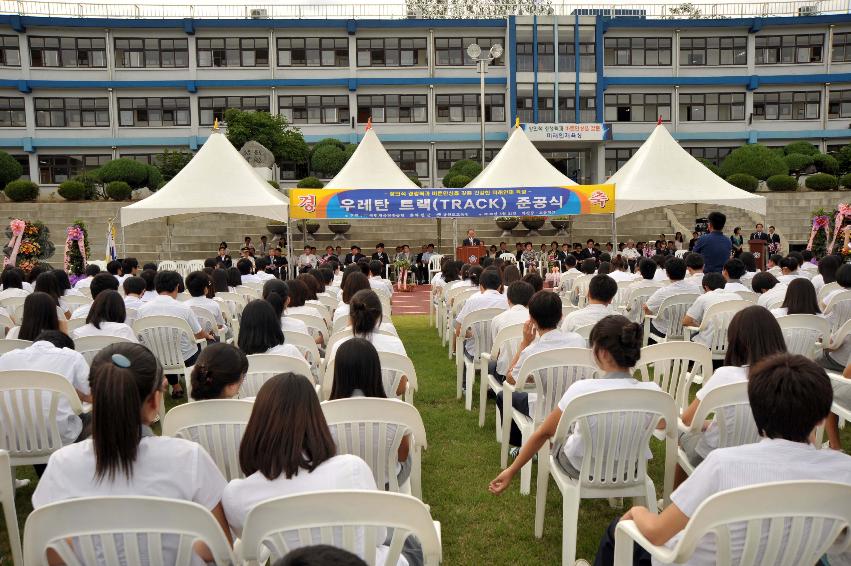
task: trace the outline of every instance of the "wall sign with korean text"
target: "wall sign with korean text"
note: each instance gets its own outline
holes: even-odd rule
[[[528,138],[532,141],[603,141],[612,140],[612,130],[610,124],[602,123],[527,123],[522,125]]]

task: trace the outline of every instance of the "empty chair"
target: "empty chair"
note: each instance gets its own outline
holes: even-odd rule
[[[640,360],[635,369],[639,371],[643,381],[653,381],[671,396],[675,400],[679,415],[688,405],[691,386],[693,382],[703,382],[705,378],[710,376],[713,370],[711,354],[707,348],[701,344],[690,342],[677,341],[650,345],[642,348]]]
[[[157,267],[158,271],[177,271],[178,267],[177,262],[170,260],[164,260],[159,263]]]
[[[304,376],[312,381],[312,373],[309,365],[305,359],[275,354],[257,354],[248,356],[249,368],[239,392],[239,398],[255,397],[262,386],[271,376],[289,372]]]
[[[118,343],[130,343],[127,339],[115,336],[86,336],[74,339],[75,350],[84,356],[87,364],[91,365],[92,361],[99,351],[111,344]]]
[[[133,323],[133,329],[139,338],[139,342],[150,350],[161,364],[165,374],[182,374],[184,378],[187,397],[191,397],[191,381],[189,377],[189,370],[185,363],[181,346],[181,341],[189,341],[189,343],[200,343],[203,349],[206,345],[206,340],[197,341],[189,324],[182,318],[170,316],[149,316],[136,319]]]
[[[804,355],[814,360],[821,352],[820,344],[828,343],[830,335],[830,323],[825,318],[816,315],[800,314],[795,314],[778,317],[777,321],[783,333],[784,339],[789,353]]]
[[[11,469],[10,458],[8,451],[0,449],[0,504],[3,508],[3,512],[10,546],[13,566],[23,566],[23,560],[20,535],[15,507],[14,480]]]

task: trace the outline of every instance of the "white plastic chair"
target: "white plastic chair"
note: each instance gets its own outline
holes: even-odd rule
[[[378,353],[381,366],[382,378],[386,396],[389,398],[399,398],[410,404],[413,404],[413,395],[418,389],[418,382],[415,367],[412,361],[409,357],[396,353],[379,351]],[[404,393],[401,398],[396,395],[402,377],[407,378],[407,385]]]
[[[568,299],[571,293],[574,283],[582,274],[581,272],[573,272],[569,273],[563,273],[560,277],[558,287],[558,292],[564,303],[569,303]]]
[[[422,546],[425,566],[438,566],[441,559],[440,524],[432,520],[428,507],[413,496],[378,491],[332,490],[281,497],[258,504],[247,514],[241,539],[240,558],[247,565],[259,565],[265,549],[271,552],[271,561],[276,561],[292,550],[308,545],[329,544],[361,555],[367,564],[376,565],[376,547],[384,541],[379,539],[388,528],[393,530],[390,548],[384,564],[393,565],[397,563],[405,539],[410,535],[416,536]]]
[[[253,402],[239,399],[215,399],[182,404],[171,409],[166,414],[162,424],[162,435],[180,438],[199,443],[208,453],[227,480],[244,477],[239,462],[239,451],[240,443],[253,408]]]
[[[504,262],[508,262],[512,264],[517,264],[517,260],[516,255],[508,252],[506,252],[499,255],[499,259],[500,259]]]
[[[735,291],[735,293],[739,295],[743,300],[747,301],[752,304],[757,304],[757,302],[759,295],[752,291]]]
[[[7,332],[12,328],[16,326],[15,323],[9,315],[0,314],[0,339],[5,338]]]
[[[217,335],[220,341],[227,343],[233,343],[233,337],[227,338],[223,335],[223,331],[220,331],[214,313],[202,306],[196,305],[191,305],[190,308],[196,316],[202,328],[208,332]]]
[[[332,335],[336,334],[343,331],[350,325],[350,321],[348,316],[342,316],[336,319],[332,324],[332,329],[331,331]]]
[[[536,501],[535,535],[539,538],[543,535],[544,515],[550,473],[563,496],[563,519],[562,566],[573,565],[575,560],[579,506],[582,499],[629,497],[638,499],[653,512],[657,511],[656,491],[653,481],[647,473],[646,452],[649,448],[649,441],[661,419],[665,419],[665,469],[663,483],[663,504],[668,505],[673,488],[677,442],[676,408],[672,398],[666,392],[647,390],[604,390],[582,395],[570,401],[565,408],[551,443],[554,448],[550,453],[550,445],[545,443],[545,459],[539,455],[538,479]],[[584,450],[579,478],[575,479],[566,474],[558,460],[558,455],[571,431],[573,423],[582,434]]]
[[[0,339],[0,355],[1,355],[13,350],[22,349],[26,348],[32,345],[32,341],[27,340],[15,339],[10,339]]]
[[[176,561],[167,563],[176,566],[189,566],[194,563],[192,549],[194,542],[203,542],[211,552],[216,564],[235,564],[236,560],[220,525],[209,511],[197,503],[167,498],[122,496],[118,497],[89,497],[66,500],[50,504],[35,510],[27,518],[24,536],[24,564],[47,566],[46,550],[53,549],[67,565],[99,564],[98,555],[108,564],[125,564],[129,566],[145,566],[156,563],[163,564],[162,549],[168,540],[176,551]],[[140,545],[137,538],[141,534],[147,538],[147,546]],[[153,558],[147,554],[154,550]]]
[[[754,304],[745,300],[731,300],[711,305],[705,312],[699,327],[683,327],[686,341],[692,339],[692,333],[701,334],[708,330],[713,330],[711,343],[707,345],[714,360],[724,360],[728,343],[728,336],[727,329],[736,313]]]
[[[338,307],[339,302],[337,299],[326,293],[318,294],[318,299],[333,315],[333,311]]]
[[[197,271],[202,271],[204,268],[204,260],[198,259],[194,259],[196,260],[191,260],[187,262],[187,269],[189,273]]]
[[[77,307],[89,304],[93,302],[92,298],[90,297],[79,295],[66,295],[62,297],[62,301],[73,311]]]
[[[651,331],[650,325],[652,320],[661,317],[664,313],[666,318],[670,321],[668,333],[662,341],[665,342],[684,339],[684,331],[682,323],[683,317],[699,295],[690,293],[682,293],[664,299],[655,315],[644,314],[643,346],[647,346]],[[639,306],[642,310],[644,306]]]
[[[323,342],[328,347],[329,334],[327,324],[324,318],[309,314],[298,313],[296,314],[288,314],[285,316],[300,320],[305,323],[311,336],[321,335]]]
[[[20,325],[22,318],[23,307],[26,297],[8,297],[0,300],[0,307],[3,307],[8,313],[11,319],[18,325]]]
[[[700,383],[704,382],[704,376],[709,377],[713,370],[711,353],[707,347],[698,343],[677,341],[650,345],[641,349],[641,358],[634,368],[640,373],[642,381],[653,381],[664,391],[671,395],[675,402],[679,414],[686,409],[689,403],[689,394],[692,383]]]
[[[514,372],[516,386],[507,381],[503,383],[502,415],[502,439],[500,459],[502,469],[507,466],[511,421],[515,423],[520,431],[524,443],[557,405],[567,389],[576,381],[598,377],[599,371],[592,350],[585,348],[560,348],[534,354],[528,357],[522,366]],[[512,394],[529,389],[527,381],[530,376],[533,380],[536,399],[532,415],[527,416],[515,410],[512,405]],[[520,494],[526,495],[530,493],[532,465],[531,461],[521,468]],[[539,462],[543,456],[539,452]]]
[[[247,373],[240,387],[238,397],[242,399],[249,397],[255,397],[264,383],[273,376],[283,373],[291,372],[303,376],[313,382],[310,366],[304,358],[300,358],[277,354],[257,354],[247,356],[249,364]]]
[[[840,405],[834,396],[834,400],[832,404],[831,412],[838,416],[841,419],[845,421],[851,421],[851,406]],[[851,380],[848,379],[836,373],[831,372],[827,372],[829,377],[834,384],[840,385],[843,387],[851,387]]]
[[[822,308],[825,306],[824,300],[827,295],[836,290],[838,290],[842,287],[835,281],[834,282],[823,285],[817,294],[817,297],[819,304]]]
[[[590,324],[579,327],[573,331],[587,341],[585,343],[589,343],[591,331],[592,331],[596,323],[594,324]]]
[[[753,566],[770,566],[778,564],[817,564],[836,541],[839,552],[847,551],[851,536],[851,488],[847,484],[819,481],[787,481],[761,484],[719,492],[709,497],[699,505],[673,547],[651,544],[639,531],[632,520],[619,522],[615,532],[615,566],[630,566],[633,562],[634,542],[647,550],[658,563],[687,563],[701,540],[708,536],[724,543],[716,545],[715,564],[749,564]],[[743,527],[747,530],[739,536],[733,538],[731,530]],[[816,528],[821,536],[814,537],[812,528]]]
[[[11,469],[9,451],[0,449],[0,504],[3,508],[4,517],[12,556],[12,566],[23,566],[23,558],[21,545],[21,541],[16,512],[14,489],[15,491],[14,481]]]
[[[584,307],[587,302],[587,293],[590,280],[595,276],[592,274],[584,274],[574,279],[570,297],[570,303],[579,307],[580,308]]]
[[[759,434],[754,421],[747,393],[747,382],[729,384],[719,387],[709,392],[700,403],[690,426],[686,427],[680,420],[679,430],[692,432],[700,430],[703,426],[709,415],[714,414],[718,435],[718,448],[724,448],[754,443],[759,441]],[[694,470],[682,448],[678,448],[677,460],[680,466],[689,476]]]
[[[471,296],[479,292],[479,287],[464,286],[452,290],[447,298],[447,303],[445,307],[445,311],[444,321],[445,325],[444,332],[444,344],[448,345],[449,357],[451,359],[454,349],[455,344],[453,339],[454,335],[454,325],[455,319],[463,307],[465,301]]]
[[[463,389],[466,410],[472,411],[472,400],[476,371],[480,363],[480,357],[483,352],[490,351],[492,344],[490,325],[493,318],[506,311],[499,308],[486,308],[470,312],[461,322],[460,334],[456,338],[456,398],[461,398]],[[472,334],[474,352],[472,361],[467,359],[465,345],[465,337],[468,331]]]
[[[164,260],[159,263],[157,267],[158,271],[173,271],[178,272],[178,266],[176,262],[171,260]]]
[[[133,330],[137,335],[141,344],[147,347],[154,355],[162,366],[164,373],[169,374],[179,373],[184,376],[187,400],[191,398],[191,387],[190,370],[185,364],[181,347],[181,338],[188,340],[193,344],[198,343],[190,326],[185,320],[179,317],[165,316],[150,316],[137,319],[133,322]],[[207,344],[203,341],[202,348]]]
[[[87,336],[74,339],[75,350],[81,354],[85,359],[87,364],[91,366],[92,361],[99,351],[112,344],[119,343],[130,343],[131,341],[121,337],[101,335],[103,336]]]
[[[338,453],[352,454],[361,458],[369,465],[379,490],[387,486],[390,492],[403,492],[405,486],[400,486],[396,474],[396,466],[398,462],[398,450],[403,438],[409,435],[409,453],[411,457],[410,493],[422,500],[422,450],[427,448],[426,432],[421,416],[415,407],[398,400],[360,397],[322,402],[322,410],[338,449]]]
[[[66,321],[66,323],[69,334],[73,331],[87,324],[86,318],[73,318]]]
[[[826,306],[824,312],[827,319],[831,321],[831,331],[835,333],[842,324],[851,319],[851,290],[847,290],[836,294]]]
[[[321,375],[321,371],[323,367],[323,360],[321,356],[317,345],[315,341],[309,334],[293,331],[284,331],[285,343],[294,345],[306,359],[310,365],[314,376],[314,380],[318,382]]]
[[[522,337],[524,323],[518,323],[503,328],[494,339],[490,352],[481,352],[480,362],[479,417],[479,428],[483,427],[485,420],[485,412],[487,401],[487,392],[490,388],[495,394],[502,389],[502,384],[488,371],[489,361],[497,359],[504,350],[509,360],[517,353]],[[501,443],[502,435],[502,426],[497,415],[496,424],[496,431],[497,441]]]
[[[782,316],[777,319],[785,340],[788,353],[804,355],[814,360],[820,353],[820,344],[826,344],[830,337],[830,323],[825,318],[816,315],[797,314]]]

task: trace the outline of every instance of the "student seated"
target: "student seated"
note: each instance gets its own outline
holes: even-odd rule
[[[315,545],[300,548],[289,552],[286,556],[275,562],[273,566],[368,566],[365,562],[356,555],[340,548],[327,545]]]
[[[284,334],[281,328],[280,319],[272,305],[267,301],[256,299],[249,302],[243,310],[238,340],[239,349],[246,355],[263,354],[276,354],[299,358],[305,358],[295,345],[286,343]]]
[[[529,318],[528,303],[534,293],[532,286],[524,281],[516,281],[507,286],[506,297],[509,308],[504,312],[494,317],[491,323],[491,341],[495,340],[500,331],[515,324],[525,323]],[[495,376],[500,382],[504,381],[506,372],[511,359],[509,355],[509,349],[505,348],[500,350],[498,358],[489,362],[489,373]]]
[[[729,292],[725,290],[726,281],[721,273],[707,273],[703,279],[703,285],[704,293],[697,298],[687,311],[683,319],[683,326],[690,326],[699,327],[709,307],[722,302],[734,300],[741,300],[741,296],[733,292]],[[715,333],[724,330],[714,328],[710,326],[693,336],[693,341],[707,346],[711,344]]]
[[[639,531],[653,544],[673,548],[678,541],[679,535],[700,505],[713,495],[727,490],[759,484],[782,481],[811,480],[838,482],[851,485],[851,457],[832,450],[819,450],[813,445],[815,430],[830,413],[833,395],[829,379],[822,368],[804,356],[779,354],[762,360],[751,368],[748,383],[748,395],[754,419],[762,440],[758,443],[714,450],[682,485],[673,492],[670,505],[657,515],[641,505],[633,507],[619,520],[633,520]],[[717,564],[715,536],[705,536],[699,542],[688,564]],[[613,565],[616,520],[612,522],[600,543],[595,566]],[[739,563],[743,551],[745,524],[739,523],[730,526],[730,542],[734,563]],[[651,558],[648,552],[636,544],[633,565],[663,564]],[[760,557],[764,551],[767,538],[763,538],[755,555]],[[802,529],[810,529],[809,520],[805,520]]]
[[[851,407],[851,360],[841,375],[847,381],[843,382],[838,382],[832,381],[835,402],[842,407],[848,408]],[[825,427],[829,441],[830,448],[834,450],[842,450],[838,425],[838,416],[832,412],[828,417]]]
[[[778,276],[778,281],[787,285],[793,280],[797,278],[806,278],[806,275],[798,272],[799,264],[797,259],[790,254],[790,255],[781,260],[780,264],[782,275]]]
[[[809,279],[799,278],[792,281],[788,286],[782,306],[770,310],[775,317],[799,314],[821,315],[821,310],[819,306],[815,288]]]
[[[661,287],[661,284],[655,280],[655,275],[658,268],[656,262],[648,258],[643,258],[638,263],[637,276],[634,282],[629,287],[630,289],[640,287],[645,287],[652,286]]]
[[[84,273],[84,277],[78,279],[74,285],[74,289],[88,288],[91,284],[94,276],[101,272],[101,270],[99,266],[95,264],[90,264],[85,267]],[[4,283],[4,290],[6,289],[6,285]]]
[[[118,291],[118,280],[112,275],[108,273],[99,273],[92,278],[90,289],[93,301],[97,298],[98,294],[106,290]],[[71,319],[81,318],[85,319],[93,303],[89,304],[81,305],[72,312]]]
[[[838,255],[834,254],[823,257],[818,264],[818,274],[811,280],[815,288],[817,293],[826,285],[836,281],[836,272],[843,263],[843,259]]]
[[[684,281],[692,285],[694,292],[698,293],[702,292],[702,280],[704,273],[704,260],[702,255],[691,252],[687,252],[682,259],[685,261],[687,273]]]
[[[90,379],[93,400],[91,438],[62,448],[51,455],[45,473],[38,483],[32,498],[33,507],[37,509],[54,502],[84,497],[103,496],[146,496],[191,501],[209,510],[222,528],[224,536],[230,541],[230,535],[220,499],[227,483],[212,459],[199,444],[183,439],[155,435],[149,426],[156,420],[163,393],[168,389],[161,367],[151,352],[140,344],[110,344],[93,359]],[[163,534],[163,564],[174,564],[177,556],[177,536]],[[214,558],[204,544],[198,544],[193,548],[201,559],[210,561]]]
[[[45,293],[52,297],[59,311],[61,318],[69,319],[71,316],[71,311],[67,304],[62,297],[62,292],[53,271],[45,271],[39,275],[36,279],[33,291]]]
[[[837,372],[841,372],[851,359],[851,336],[847,336],[844,340],[837,348],[832,349],[825,348],[824,355],[819,359],[819,363],[826,369]],[[851,290],[851,264],[846,263],[836,271],[837,281],[841,288],[828,293],[825,298],[825,304],[829,305],[835,296],[844,291]],[[841,324],[845,322],[835,320],[838,315],[836,312],[829,312],[824,316],[833,324],[837,322]]]
[[[100,293],[93,303],[86,319],[86,324],[72,331],[72,337],[75,339],[87,336],[110,336],[123,338],[132,342],[138,342],[138,338],[132,328],[126,324],[126,314],[125,303],[117,291],[108,290]]]
[[[338,348],[347,340],[353,337],[361,337],[372,343],[379,352],[389,352],[403,355],[407,355],[404,345],[398,337],[377,332],[381,328],[383,317],[381,301],[374,290],[360,290],[350,299],[350,312],[349,317],[352,335],[341,338],[334,343],[328,359],[333,359]]]
[[[263,287],[262,294],[263,299],[271,304],[280,318],[282,331],[286,332],[290,331],[310,335],[306,323],[298,319],[284,315],[286,308],[290,302],[288,283],[277,279],[273,279],[266,282]],[[321,336],[319,340],[321,343]]]
[[[483,309],[496,308],[507,311],[508,305],[506,296],[499,292],[502,283],[498,268],[491,267],[482,271],[478,276],[479,293],[472,295],[465,301],[454,322],[455,335],[459,337],[464,319],[471,313]],[[467,331],[464,342],[464,354],[468,359],[472,360],[475,354],[475,342],[472,331]]]
[[[334,311],[332,319],[334,323],[341,318],[348,318],[350,310],[349,303],[354,295],[358,291],[371,289],[370,281],[367,277],[357,270],[348,272],[344,275],[341,287],[342,290],[341,301]]]
[[[651,334],[656,337],[663,338],[667,336],[671,329],[672,321],[668,312],[660,312],[660,308],[665,299],[679,295],[695,293],[694,285],[685,279],[687,268],[686,263],[682,258],[671,257],[666,261],[665,268],[670,284],[661,287],[650,296],[643,308],[646,314],[654,315],[659,314],[659,316],[651,321]]]
[[[142,299],[146,291],[146,282],[142,277],[136,276],[132,276],[125,279],[122,285],[124,292],[124,299],[125,307],[133,309],[137,311],[145,303]]]
[[[598,274],[591,278],[587,292],[587,305],[566,315],[560,325],[562,332],[574,332],[582,327],[595,324],[600,320],[614,313],[611,303],[618,291],[618,286],[616,281],[606,274]]]
[[[725,290],[730,292],[747,291],[752,291],[739,281],[745,274],[746,271],[744,263],[740,260],[735,258],[727,261],[723,267],[722,274],[726,278]]]
[[[214,334],[225,337],[229,334],[229,329],[226,324],[219,303],[212,299],[207,297],[207,294],[212,285],[212,281],[209,275],[202,271],[191,272],[186,278],[185,283],[187,292],[191,295],[191,298],[183,302],[191,306],[197,306],[205,309],[212,315],[216,324],[216,328],[207,330]]]
[[[630,282],[635,281],[635,275],[629,272],[628,264],[626,260],[618,256],[613,259],[611,263],[612,267],[612,271],[608,275],[617,282],[625,281]]]
[[[306,377],[290,373],[273,376],[263,384],[258,394],[240,446],[239,459],[245,478],[232,480],[224,490],[223,503],[228,522],[234,533],[241,535],[247,513],[257,505],[270,499],[302,493],[341,489],[377,491],[374,477],[367,463],[353,455],[338,454],[314,388]],[[397,566],[422,563],[421,548],[409,539]],[[377,564],[383,564],[389,550],[383,543],[383,535],[377,538]],[[302,545],[295,532],[284,533],[289,548],[296,549]],[[364,532],[357,530],[355,537],[362,541]]]
[[[761,272],[754,275],[752,282],[752,290],[759,295],[757,300],[757,304],[766,308],[777,300],[782,300],[785,295],[787,288],[785,284],[780,283],[774,275],[768,272]]]
[[[246,355],[239,349],[229,344],[223,343],[216,343],[208,346],[202,351],[193,367],[190,378],[192,386],[191,398],[196,401],[219,399],[230,399],[235,398],[248,370],[248,361]]]

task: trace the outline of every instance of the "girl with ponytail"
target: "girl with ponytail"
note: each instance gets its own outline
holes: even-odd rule
[[[564,410],[570,401],[584,394],[606,390],[626,390],[637,389],[661,391],[656,383],[637,381],[632,374],[632,369],[639,360],[642,342],[642,326],[620,315],[610,315],[599,321],[593,328],[589,339],[595,360],[602,374],[601,378],[579,380],[569,387],[556,407],[522,447],[512,464],[491,481],[488,489],[494,494],[499,494],[509,486],[513,477],[554,435]],[[584,452],[583,439],[577,427],[557,452],[557,461],[569,477],[578,478]],[[589,423],[592,436],[596,428],[591,416]],[[646,456],[648,460],[652,455],[648,448]]]
[[[248,359],[238,348],[226,343],[216,343],[209,346],[202,351],[192,369],[191,377],[192,389],[191,398],[196,401],[218,399],[230,399],[236,397],[242,382],[248,370]]]
[[[91,365],[90,382],[93,400],[91,438],[62,448],[51,455],[45,473],[39,482],[32,499],[34,509],[61,500],[93,496],[154,496],[195,502],[210,510],[221,526],[226,537],[231,538],[220,500],[227,482],[208,454],[198,444],[178,438],[155,436],[149,427],[156,418],[167,385],[162,368],[152,353],[141,344],[122,343],[108,346],[98,353]],[[177,537],[165,536],[163,540],[163,563],[168,564],[176,562]],[[198,545],[194,548],[201,559],[211,561],[212,556],[204,545]]]
[[[350,311],[349,318],[353,336],[362,338],[372,343],[376,350],[380,352],[386,352],[397,353],[401,355],[408,355],[399,337],[385,333],[390,332],[395,334],[395,330],[390,323],[382,324],[383,317],[381,301],[375,291],[370,289],[357,291],[349,302]],[[338,347],[352,336],[341,339],[334,343],[330,356],[333,359]]]
[[[281,328],[283,332],[298,332],[310,335],[307,326],[303,321],[292,317],[288,317],[284,315],[286,309],[290,302],[288,284],[282,280],[276,279],[270,279],[264,283],[262,294],[263,299],[271,304],[277,315],[280,320]]]

